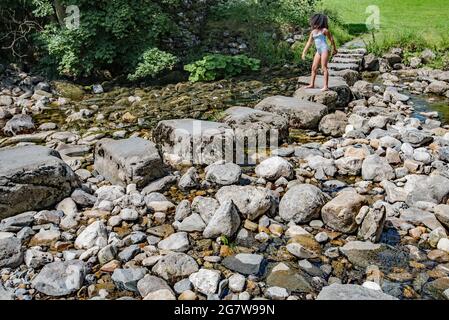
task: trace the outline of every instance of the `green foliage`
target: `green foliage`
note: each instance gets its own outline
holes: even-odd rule
[[[208,35],[210,36],[214,30],[217,32],[216,41],[221,41],[220,36],[226,30],[235,35],[237,34],[243,38],[248,45],[249,50],[248,54],[253,57],[260,59],[262,64],[269,66],[280,65],[298,60],[297,52],[285,41],[286,36],[301,28],[307,28],[309,18],[315,9],[315,5],[319,0],[280,0],[276,1],[268,0],[222,0],[219,4],[212,8]]]
[[[166,69],[172,69],[176,62],[177,62],[177,58],[173,55],[169,53],[160,50],[156,48],[152,48],[144,52],[140,60],[134,73],[128,75],[128,79],[133,81],[147,77],[154,77],[162,71]]]
[[[210,54],[205,56],[200,60],[185,66],[184,69],[190,73],[189,80],[193,82],[204,81],[210,81],[223,78],[226,78],[238,75],[245,71],[257,71],[260,67],[260,60],[241,55],[231,56],[219,54]]]
[[[71,76],[91,76],[94,71],[114,67],[115,71],[124,71],[131,74],[131,78],[140,78],[147,74],[153,76],[155,71],[161,71],[164,65],[171,66],[172,57],[161,55],[161,52],[149,49],[158,47],[160,38],[177,28],[171,23],[170,14],[164,10],[168,4],[175,5],[180,1],[176,0],[165,0],[157,1],[135,0],[123,1],[119,0],[109,1],[69,0],[62,0],[63,5],[78,5],[81,14],[79,28],[70,28],[62,27],[56,23],[48,24],[40,36],[41,40],[46,46],[47,51],[57,62],[59,73]],[[161,62],[152,67],[147,66],[149,62],[154,61],[159,58],[163,58]]]

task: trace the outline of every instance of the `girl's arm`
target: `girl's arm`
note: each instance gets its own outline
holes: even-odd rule
[[[302,54],[302,60],[305,60],[306,58],[306,56],[307,52],[312,44],[313,40],[312,33],[310,33],[310,35],[305,47]]]
[[[338,53],[338,52],[335,41],[332,34],[329,30],[325,29],[327,30],[324,30],[325,35],[326,35],[331,43],[331,44],[333,48],[333,50],[332,54],[334,55]]]

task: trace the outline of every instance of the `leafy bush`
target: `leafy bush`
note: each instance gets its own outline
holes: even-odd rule
[[[241,55],[231,56],[219,54],[210,54],[205,56],[200,60],[185,66],[184,69],[190,73],[189,80],[193,82],[204,81],[208,81],[235,76],[240,74],[245,71],[257,71],[260,67],[260,60]]]
[[[129,80],[133,81],[147,77],[154,77],[162,71],[166,69],[172,69],[176,62],[177,62],[177,58],[173,55],[169,53],[160,50],[156,48],[152,48],[144,52],[140,60],[134,73],[127,76]]]

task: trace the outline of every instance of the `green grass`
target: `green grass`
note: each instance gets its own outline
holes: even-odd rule
[[[426,48],[430,48],[437,53],[437,57],[432,66],[439,68],[448,68],[449,36],[449,4],[447,0],[334,0],[322,0],[321,4],[322,10],[327,10],[334,13],[352,36],[361,36],[368,44],[368,49],[377,54],[381,54],[393,47],[400,47],[404,49],[406,58],[410,57]],[[367,7],[372,5],[378,6],[380,11],[380,29],[372,33],[366,28],[366,21],[370,14],[366,12]]]
[[[401,33],[405,31],[412,31],[417,34],[421,35],[430,40],[434,39],[438,40],[449,31],[449,4],[447,0],[349,0],[322,0],[322,5],[326,8],[336,11],[341,18],[351,31],[363,30],[366,20],[369,15],[366,12],[367,7],[374,4],[380,8],[380,17],[381,33]]]

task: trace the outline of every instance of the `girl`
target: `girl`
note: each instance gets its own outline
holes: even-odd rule
[[[306,45],[302,54],[302,59],[305,60],[307,52],[311,46],[314,40],[317,51],[314,58],[312,68],[311,83],[307,88],[315,88],[315,81],[318,69],[320,63],[321,61],[321,66],[324,76],[324,86],[321,91],[328,91],[329,75],[328,69],[329,51],[329,47],[326,41],[326,37],[328,38],[332,46],[333,50],[332,54],[334,55],[337,54],[337,50],[335,42],[333,37],[331,33],[328,29],[328,19],[326,15],[320,14],[316,14],[311,18],[310,23],[312,30],[310,34],[309,39]]]

